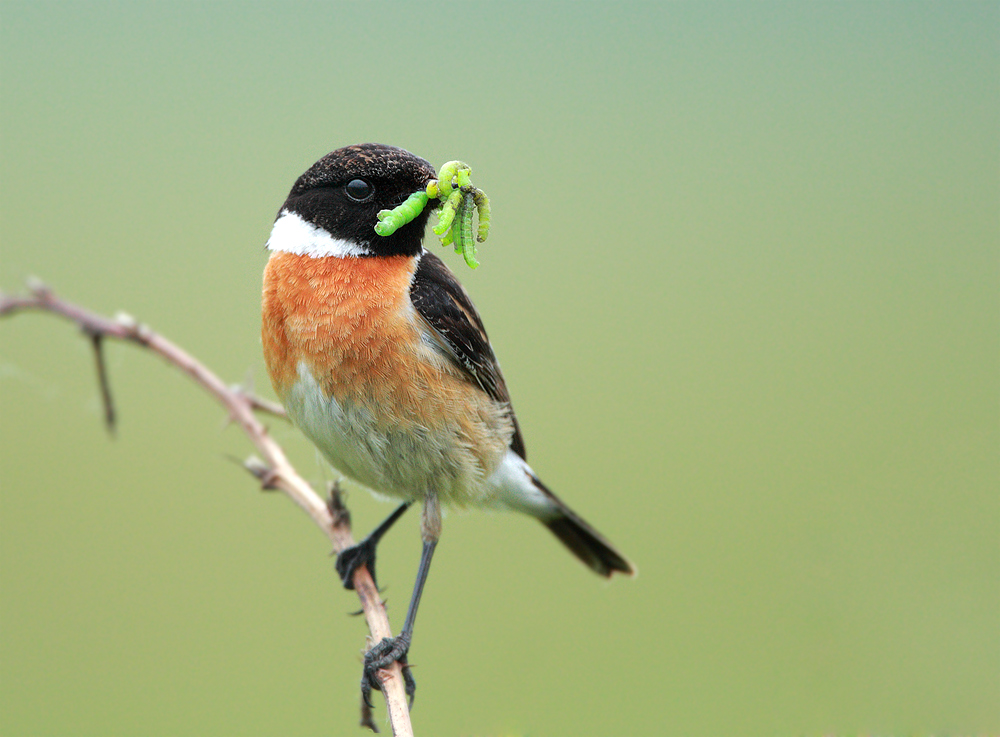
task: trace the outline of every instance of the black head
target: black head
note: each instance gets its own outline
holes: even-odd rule
[[[421,244],[430,208],[426,208],[414,221],[404,226],[388,237],[379,236],[374,231],[379,211],[392,209],[405,201],[410,194],[425,187],[428,182],[436,177],[436,171],[427,161],[399,148],[381,144],[367,143],[342,148],[329,153],[314,164],[296,181],[279,214],[293,213],[309,224],[324,231],[334,238],[356,246],[361,255],[415,255],[421,252]]]

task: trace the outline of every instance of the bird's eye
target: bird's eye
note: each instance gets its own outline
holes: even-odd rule
[[[362,202],[368,200],[373,196],[375,191],[373,186],[367,182],[361,179],[353,179],[346,185],[345,190],[349,198],[357,202]]]

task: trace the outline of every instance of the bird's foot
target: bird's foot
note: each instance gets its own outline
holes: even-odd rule
[[[409,705],[412,707],[416,686],[407,660],[407,656],[411,640],[410,636],[405,632],[394,638],[384,638],[376,644],[365,654],[363,675],[361,681],[362,698],[367,706],[371,708],[370,694],[373,689],[381,691],[382,687],[378,671],[389,668],[394,662],[399,662]]]
[[[377,583],[375,572],[376,545],[377,541],[370,536],[355,545],[345,549],[338,554],[335,563],[335,568],[342,581],[343,586],[349,590],[354,590],[353,577],[356,570],[362,566],[366,566],[377,588]]]
[[[380,539],[405,512],[410,507],[410,501],[401,505],[361,542],[340,552],[337,557],[335,567],[342,580],[344,587],[350,590],[354,590],[353,577],[355,571],[365,564],[377,589],[377,581],[375,575],[375,549]]]

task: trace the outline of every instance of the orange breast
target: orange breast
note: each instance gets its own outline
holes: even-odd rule
[[[363,395],[374,391],[375,377],[396,371],[399,351],[419,341],[419,334],[410,314],[409,288],[416,262],[411,257],[373,258],[318,258],[275,251],[264,272],[262,337],[265,356],[276,392],[283,397],[296,379],[299,362],[306,362],[327,397],[341,399],[344,394]]]

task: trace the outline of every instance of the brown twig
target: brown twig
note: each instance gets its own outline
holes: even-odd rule
[[[286,411],[280,404],[257,396],[249,392],[239,385],[234,385],[229,388],[233,393],[242,396],[250,405],[252,409],[264,412],[283,419],[288,419]]]
[[[102,343],[105,338],[113,338],[138,344],[152,351],[190,376],[225,407],[233,421],[239,424],[264,459],[250,457],[242,465],[259,480],[263,488],[281,490],[304,510],[332,541],[335,553],[354,545],[350,524],[350,517],[336,489],[331,490],[331,500],[325,503],[292,466],[284,452],[253,413],[255,409],[285,418],[284,410],[278,405],[256,397],[241,388],[228,386],[209,369],[181,348],[128,315],[122,314],[110,319],[61,299],[40,283],[31,283],[29,295],[0,295],[0,316],[12,315],[20,311],[37,310],[53,313],[75,322],[90,339],[95,351],[99,382],[105,409],[105,420],[110,430],[114,427],[114,407],[103,360]],[[367,567],[362,566],[354,574],[353,582],[374,643],[392,635],[386,612]],[[380,672],[393,734],[397,736],[413,736],[400,665],[396,662],[391,668]],[[362,725],[375,729],[370,713],[362,711]]]

